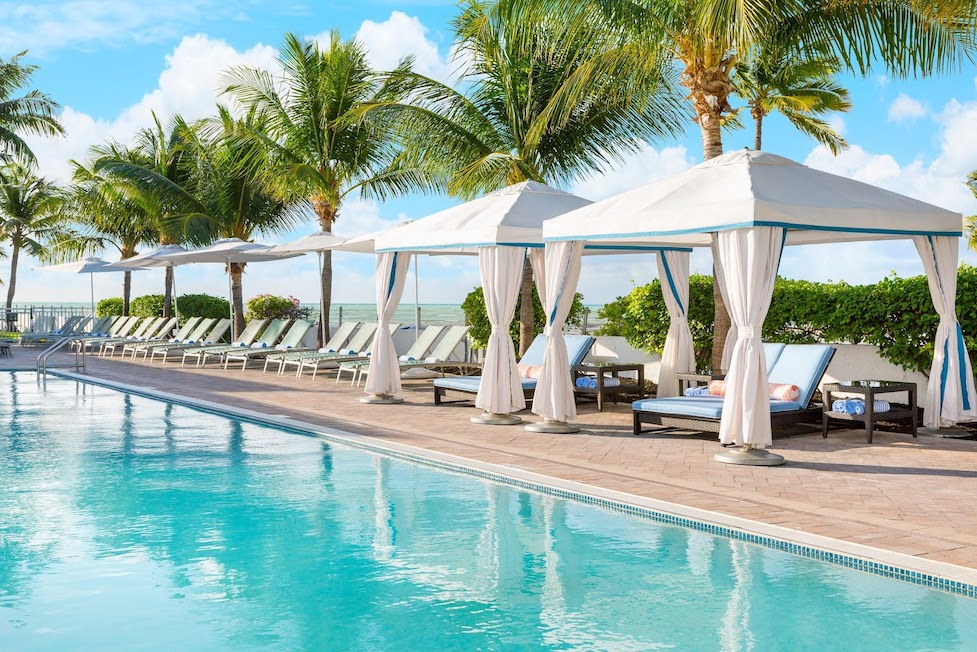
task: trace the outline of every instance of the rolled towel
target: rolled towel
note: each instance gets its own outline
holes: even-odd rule
[[[846,405],[847,401],[842,399],[832,401],[832,411],[840,413],[847,413],[847,409]]]
[[[616,387],[620,386],[621,382],[619,378],[613,377],[606,377],[603,381],[603,386],[606,388]]]
[[[432,357],[429,357],[424,359],[424,363],[429,364],[438,364],[442,362],[442,360],[436,357],[430,356]]]
[[[888,401],[880,399],[875,399],[873,402],[873,409],[875,413],[883,413],[891,410],[891,405]]]
[[[285,344],[279,344],[275,346],[275,349],[281,351],[288,350],[294,347],[291,346],[293,345]]]
[[[769,384],[769,395],[771,399],[787,401],[797,401],[799,398],[799,389],[797,386],[788,384]]]
[[[542,368],[541,366],[529,365],[517,365],[521,377],[529,379],[538,379]]]
[[[863,415],[865,412],[865,406],[863,401],[855,399],[850,399],[845,402],[846,412],[853,415]]]
[[[236,342],[232,342],[231,346],[238,347],[246,347],[247,345],[246,343],[239,341],[234,341]]]
[[[354,355],[358,352],[352,349],[342,349],[338,352],[343,355]]]
[[[588,377],[584,376],[576,378],[575,385],[579,388],[585,388],[589,387],[588,382]]]
[[[704,386],[689,387],[684,391],[685,396],[703,396],[708,395],[708,387],[703,385]]]
[[[263,342],[257,342],[259,343],[255,343],[250,346],[251,349],[260,349],[267,348],[267,343]]]
[[[405,355],[401,355],[400,357],[399,355],[399,361],[402,362],[408,363],[412,363],[416,361],[414,357],[412,356]]]
[[[725,396],[726,390],[726,380],[713,380],[709,382],[707,389],[707,393],[710,395],[721,396]]]

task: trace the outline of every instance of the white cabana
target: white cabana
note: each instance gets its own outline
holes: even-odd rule
[[[490,338],[476,405],[486,413],[474,418],[475,422],[493,424],[514,424],[522,421],[510,413],[523,409],[525,404],[513,347],[508,338],[508,329],[516,301],[527,247],[542,247],[542,223],[546,219],[589,204],[587,200],[533,181],[528,181],[514,185],[379,234],[376,239],[376,252],[445,252],[478,248],[482,283],[493,331]]]
[[[647,242],[708,247],[715,237],[725,281],[725,294],[738,332],[729,369],[721,430],[723,439],[741,444],[743,450],[716,455],[726,461],[760,464],[779,463],[783,459],[759,449],[769,444],[769,397],[761,391],[753,408],[733,404],[743,399],[742,389],[752,384],[766,387],[766,372],[758,333],[769,303],[783,245],[902,238],[931,238],[954,251],[962,230],[962,215],[860,182],[813,169],[769,153],[743,149],[723,155],[682,172],[550,220],[544,224],[544,240],[548,242],[583,241],[619,246]],[[965,384],[961,376],[941,385],[943,423],[974,415],[972,377]],[[961,370],[967,358],[961,337],[953,347],[953,301],[937,302],[942,324],[937,344],[950,341],[943,359],[934,361],[934,369]],[[928,270],[931,286],[939,282],[935,270],[955,275],[955,259],[938,252]],[[952,297],[947,282],[933,290],[934,297]],[[957,363],[942,364],[952,354]]]
[[[172,301],[176,318],[179,319],[175,272],[176,262],[166,257],[172,254],[183,253],[187,251],[184,247],[175,244],[161,246],[152,250],[143,252],[114,264],[115,267],[127,269],[147,269],[160,268],[169,269],[173,275],[172,294]]]
[[[378,327],[374,339],[369,364],[369,373],[366,387],[369,397],[360,400],[368,403],[398,403],[404,400],[396,395],[401,389],[400,369],[390,326],[394,313],[402,295],[410,263],[411,254],[400,252],[377,253],[376,260],[376,298],[378,318]]]

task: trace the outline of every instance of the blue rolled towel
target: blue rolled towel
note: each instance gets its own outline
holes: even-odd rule
[[[698,386],[696,387],[690,387],[685,390],[684,394],[689,397],[698,396],[703,396],[708,394],[708,386]]]
[[[576,378],[575,385],[579,388],[588,388],[587,379],[585,375],[580,377]]]
[[[865,414],[865,406],[863,401],[851,399],[846,401],[846,411],[850,414],[857,415],[861,415]]]
[[[833,401],[832,406],[832,411],[840,413],[847,413],[846,400],[841,399]]]

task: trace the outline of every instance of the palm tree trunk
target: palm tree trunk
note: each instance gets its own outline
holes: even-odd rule
[[[8,315],[11,310],[16,288],[17,268],[19,257],[20,247],[21,247],[19,238],[12,238],[11,246],[10,273],[8,281],[6,307]]]
[[[243,287],[242,282],[245,263],[231,263],[230,266],[232,302],[234,322],[233,325],[234,336],[238,337],[245,327],[243,296]]]
[[[519,356],[522,357],[531,344],[535,336],[535,318],[533,296],[533,277],[531,264],[528,257],[525,261],[521,289],[519,319],[520,329]]]
[[[755,120],[755,137],[754,150],[762,150],[762,129],[763,115],[759,114],[754,116]]]
[[[130,312],[131,279],[131,271],[125,271],[123,278],[123,315],[128,316]]]
[[[173,267],[168,265],[165,269],[164,291],[163,312],[162,317],[169,319],[173,313],[173,305],[174,297],[172,296],[173,280]]]
[[[320,292],[321,318],[325,324],[327,336],[329,332],[332,289],[332,253],[329,249],[322,254],[322,266],[320,282],[321,294]],[[313,208],[319,220],[321,230],[330,233],[338,212],[338,207],[328,202],[317,198],[312,198]],[[320,328],[320,340],[321,338],[322,328]]]
[[[714,373],[719,373],[727,334],[731,326],[731,319],[724,303],[719,285],[713,272],[714,318],[712,357],[711,364]],[[703,145],[703,159],[707,160],[722,155],[723,151],[720,115],[718,111],[711,111],[699,114],[699,121]]]

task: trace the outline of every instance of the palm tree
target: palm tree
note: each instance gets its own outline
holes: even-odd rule
[[[35,163],[34,154],[22,136],[26,134],[53,136],[63,134],[63,128],[54,113],[61,107],[47,95],[35,90],[31,90],[22,95],[17,95],[28,86],[37,66],[23,64],[20,59],[27,54],[25,50],[7,60],[0,60],[0,161],[9,162],[14,159],[27,163]]]
[[[344,40],[334,30],[325,49],[294,34],[287,34],[277,57],[285,75],[278,79],[266,70],[246,67],[233,68],[225,75],[226,91],[246,108],[259,111],[268,117],[261,125],[268,131],[259,135],[273,152],[274,164],[263,171],[276,194],[290,204],[311,205],[322,231],[331,231],[346,199],[357,194],[383,198],[391,194],[424,189],[428,186],[421,175],[397,165],[397,149],[387,127],[378,121],[352,119],[358,108],[386,100],[389,92],[380,75],[369,66],[364,48],[354,40]],[[323,318],[328,324],[331,302],[332,268],[330,251],[323,254],[321,303]]]
[[[60,210],[63,197],[55,185],[38,176],[27,167],[17,163],[10,163],[0,168],[0,239],[10,243],[10,273],[7,285],[6,307],[8,314],[13,304],[16,288],[18,264],[21,250],[37,258],[45,258],[50,254],[49,245],[53,238],[64,230],[64,220]]]
[[[84,163],[71,161],[73,185],[66,203],[67,213],[80,228],[80,232],[59,237],[57,247],[63,257],[76,257],[111,248],[117,251],[122,261],[137,254],[139,245],[158,243],[158,233],[153,215],[139,196],[125,183],[96,169],[96,161],[107,156],[137,163],[143,160],[138,152],[115,143],[91,149],[91,161]],[[123,273],[123,314],[128,316],[131,294],[131,270]]]
[[[375,104],[367,113],[396,128],[405,149],[402,160],[408,168],[423,170],[440,179],[451,194],[466,199],[529,179],[550,184],[565,184],[597,172],[639,150],[645,142],[674,136],[687,116],[674,89],[670,66],[657,50],[595,24],[582,28],[555,20],[553,15],[494,11],[491,5],[479,0],[468,0],[454,23],[460,59],[471,62],[457,88],[403,69],[390,74],[390,80],[405,99]],[[532,277],[528,263],[524,272],[520,318],[520,348],[524,353],[533,336]]]
[[[681,70],[681,83],[687,88],[701,134],[704,161],[722,154],[722,124],[733,109],[728,100],[734,91],[732,76],[737,62],[750,60],[761,44],[773,42],[785,51],[799,53],[801,58],[836,57],[844,69],[865,75],[881,64],[891,75],[934,74],[967,62],[974,53],[977,24],[977,4],[969,0],[836,0],[828,3],[820,0],[619,0],[498,0],[495,11],[504,15],[514,11],[549,16],[587,32],[596,24],[611,32],[625,31],[634,39],[667,48]],[[723,345],[730,323],[718,286],[714,284],[716,314],[713,368],[719,369]]]
[[[236,118],[226,107],[218,106],[218,116],[181,129],[182,149],[180,165],[185,167],[185,176],[179,183],[151,165],[123,165],[117,161],[103,161],[103,169],[125,176],[127,183],[139,189],[141,196],[152,197],[155,204],[170,207],[160,220],[165,230],[180,241],[201,245],[223,238],[236,238],[250,242],[256,235],[285,232],[300,223],[303,205],[288,203],[270,189],[262,171],[277,166],[275,155],[281,151],[271,136],[269,118],[256,110],[249,110],[243,118]],[[244,326],[244,312],[242,279],[246,263],[231,263],[228,270],[231,278],[235,333],[240,333]]]
[[[755,123],[755,136],[754,149],[762,150],[762,130],[764,117],[775,111],[780,112],[797,130],[811,137],[835,154],[849,145],[821,116],[828,113],[849,111],[852,107],[848,91],[834,80],[840,66],[836,59],[818,56],[804,59],[796,53],[789,53],[772,46],[760,48],[751,62],[738,64],[732,81],[737,96],[745,100]]]

